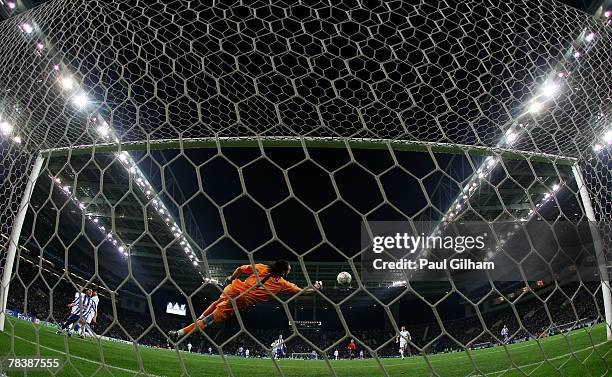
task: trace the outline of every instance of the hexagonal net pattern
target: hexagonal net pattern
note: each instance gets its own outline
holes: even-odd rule
[[[146,1],[122,2],[56,0],[0,23],[0,216],[3,316],[10,315],[62,326],[75,293],[94,288],[100,300],[95,321],[85,328],[95,339],[81,348],[46,337],[47,329],[7,319],[4,329],[12,345],[2,356],[20,356],[18,344],[36,345],[65,356],[59,375],[154,374],[199,375],[205,367],[215,374],[256,375],[230,354],[264,357],[255,364],[266,375],[301,375],[306,372],[273,356],[279,348],[324,359],[311,363],[314,374],[345,375],[347,369],[331,359],[355,355],[345,347],[352,338],[365,358],[373,359],[364,375],[398,375],[398,369],[385,358],[398,355],[396,341],[406,343],[403,351],[421,355],[410,364],[415,375],[500,375],[504,372],[562,374],[570,370],[589,375],[609,373],[610,348],[604,338],[610,333],[608,269],[612,242],[611,107],[609,78],[612,62],[610,22],[553,2],[450,2],[426,3],[349,1],[345,3],[265,1]],[[499,280],[489,277],[476,282],[417,279],[406,273],[373,280],[364,274],[371,241],[364,246],[361,231],[375,221],[430,223],[432,235],[459,221],[489,225],[498,244],[481,261],[504,255],[508,269],[523,272],[536,261],[545,267],[539,280],[524,274]],[[257,271],[257,264],[283,259],[291,263],[289,294],[276,291],[264,282],[268,269],[256,274],[250,291],[237,296],[224,291],[228,275]],[[524,250],[515,245],[522,231],[497,230],[500,223],[515,223],[518,229],[540,223],[550,242],[543,246],[532,233]],[[132,344],[133,362],[123,365],[103,350],[113,341]],[[586,336],[580,344],[544,351],[549,336],[567,344],[581,327]],[[598,265],[590,275],[576,269],[568,249]],[[508,344],[522,342],[540,355],[536,361],[512,350]],[[477,349],[493,346],[504,352],[494,365]],[[177,339],[167,333],[194,323],[203,327]],[[155,364],[148,347],[172,349],[155,351],[171,370]],[[353,275],[351,285],[337,284],[336,275],[343,270]],[[447,361],[437,353],[463,351],[462,361]],[[195,358],[178,351],[222,354],[223,358]],[[410,339],[399,335],[402,325],[409,327]],[[226,313],[208,316],[221,304]],[[283,348],[273,341],[284,333]],[[253,290],[266,300],[252,299]]]

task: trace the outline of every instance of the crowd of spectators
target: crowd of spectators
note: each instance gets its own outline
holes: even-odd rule
[[[582,286],[575,283],[560,288],[549,288],[541,291],[529,292],[514,303],[501,303],[477,315],[451,321],[409,324],[406,320],[412,338],[411,353],[431,353],[459,351],[468,348],[485,347],[502,343],[500,332],[504,325],[508,326],[511,343],[546,336],[562,330],[561,325],[570,324],[562,329],[575,328],[585,324],[600,321],[603,315],[601,293],[591,294],[598,286],[594,283],[586,283]],[[192,352],[238,354],[239,348],[249,349],[250,357],[270,357],[270,345],[280,334],[284,335],[287,354],[298,353],[310,353],[315,349],[313,345],[325,350],[329,356],[337,349],[341,358],[348,355],[347,345],[351,339],[355,339],[359,350],[364,350],[365,357],[371,357],[368,347],[380,357],[398,356],[395,331],[377,328],[347,332],[337,329],[315,329],[303,330],[292,336],[291,329],[249,329],[243,332],[236,323],[208,330],[207,334],[211,341],[199,334],[192,335],[178,345],[182,350],[186,350],[188,342],[192,344]],[[51,323],[61,323],[68,313],[67,303],[71,302],[78,287],[74,282],[68,282],[52,271],[40,269],[27,263],[20,263],[19,271],[11,283],[7,307]],[[152,347],[173,348],[165,334],[168,330],[183,327],[187,319],[163,313],[146,314],[125,309],[110,302],[110,296],[99,290],[100,300],[98,320],[94,328],[97,333],[111,338],[137,342],[137,344]],[[568,297],[564,292],[573,292]]]

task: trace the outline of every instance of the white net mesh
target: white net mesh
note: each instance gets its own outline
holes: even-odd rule
[[[398,375],[408,364],[413,375],[553,375],[606,375],[611,348],[606,342],[605,309],[610,299],[606,284],[612,242],[610,154],[612,112],[609,77],[612,67],[610,23],[553,2],[407,4],[403,1],[326,3],[314,2],[215,1],[212,5],[186,1],[122,2],[56,0],[0,23],[0,230],[6,306],[5,315],[61,324],[77,291],[93,286],[101,299],[92,342],[78,346],[41,328],[7,320],[0,349],[3,357],[43,354],[62,355],[62,369],[48,371],[60,375],[186,374],[271,375]],[[489,279],[468,286],[457,281],[412,281],[409,275],[375,281],[363,277],[365,250],[360,242],[360,226],[376,221],[433,222],[438,228],[457,220],[493,224],[512,222],[547,224],[555,245],[533,245],[519,253],[525,259],[507,262],[518,270],[536,259],[551,267],[545,278]],[[236,267],[287,258],[294,268],[287,278],[304,289],[297,295],[277,295],[244,309],[240,300],[232,300],[233,317],[176,341],[165,334],[195,321],[223,288],[222,282]],[[560,225],[569,224],[576,233],[588,221],[597,223],[599,244],[581,249],[601,268],[593,275],[560,276],[554,268],[566,250]],[[398,355],[400,326],[407,325],[411,335],[403,352],[421,356],[410,364],[388,363],[384,358]],[[305,367],[282,363],[273,343],[284,332],[284,355],[323,360]],[[363,358],[373,361],[362,369],[332,363],[338,358]],[[334,280],[340,270],[352,273],[351,287],[338,287]],[[215,355],[244,355],[248,348],[250,358],[269,357],[254,364]],[[520,236],[510,232],[493,231],[501,246]],[[195,359],[183,353],[190,343],[191,353],[214,354],[212,359]],[[462,351],[460,359],[440,359],[435,353]],[[15,230],[21,201],[25,203],[23,228]],[[497,358],[474,350],[497,345]],[[557,334],[564,341],[553,347],[544,338]],[[325,288],[309,297],[305,296],[318,280]],[[584,327],[586,335],[574,342],[575,330]],[[27,178],[37,181],[28,199]],[[357,344],[355,351],[346,348],[352,338]],[[584,206],[589,197],[594,218]],[[166,312],[186,312],[186,318]]]

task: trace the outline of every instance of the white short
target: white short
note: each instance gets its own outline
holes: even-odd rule
[[[89,324],[90,324],[95,314],[95,313],[91,312],[93,313],[91,313],[85,318],[84,318],[86,323]]]
[[[406,349],[408,345],[408,343],[404,341],[405,342],[400,341],[400,345],[399,348],[402,349]]]

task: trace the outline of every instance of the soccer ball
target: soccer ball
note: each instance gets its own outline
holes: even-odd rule
[[[337,279],[338,284],[343,285],[347,285],[351,283],[352,278],[350,274],[351,273],[345,272],[343,271],[338,274]]]

